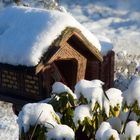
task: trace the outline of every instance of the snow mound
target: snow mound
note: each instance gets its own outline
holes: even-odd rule
[[[76,127],[78,125],[78,121],[79,122],[85,121],[83,120],[87,117],[91,119],[92,119],[92,115],[91,115],[89,106],[87,105],[81,105],[77,107],[76,107],[74,111],[74,115],[73,120],[75,124]]]
[[[100,43],[102,47],[101,48],[101,54],[105,56],[109,51],[113,49],[113,45],[110,39],[104,36],[99,36],[98,34],[98,38]]]
[[[106,94],[108,98],[109,99],[105,98],[104,99],[104,106],[106,115],[109,116],[109,111],[111,106],[113,108],[118,105],[119,105],[120,109],[121,108],[123,99],[121,90],[115,88],[111,88],[106,91]]]
[[[127,139],[131,138],[131,140],[136,140],[136,136],[140,135],[140,127],[139,127],[137,122],[135,121],[131,121],[127,123],[125,130],[125,135]]]
[[[49,123],[53,125],[53,126],[57,125],[59,118],[55,112],[52,106],[52,105],[44,103],[28,103],[30,104],[26,104],[22,109],[19,114],[18,118],[18,122],[20,129],[20,130],[24,129],[24,132],[27,132],[29,130],[30,126],[34,126],[37,122],[37,124],[42,124],[47,125]]]
[[[78,82],[75,87],[75,93],[78,99],[82,96],[85,98],[86,98],[86,99],[91,107],[92,111],[94,109],[95,103],[98,103],[99,104],[101,109],[102,109],[102,105],[103,97],[104,94],[103,93],[102,85],[104,84],[102,81],[98,80],[94,80],[90,81],[86,80],[82,80]]]
[[[49,133],[48,131],[46,135],[47,139],[48,140],[56,139],[59,140],[65,140],[63,139],[68,140],[74,140],[75,139],[75,135],[73,130],[69,127],[66,125],[56,125],[53,129],[49,130]]]
[[[105,131],[101,140],[108,140],[112,137],[113,140],[120,140],[119,135],[117,131],[113,129],[109,129]]]
[[[109,123],[107,122],[102,122],[100,126],[97,131],[95,136],[96,140],[101,140],[105,131],[109,129],[111,129],[111,127]]]
[[[136,100],[140,109],[140,78],[138,77],[139,78],[134,78],[130,84],[127,90],[126,91],[125,90],[123,94],[125,102],[128,103],[126,104],[130,106],[135,103]]]
[[[91,81],[83,79],[78,82],[77,83],[75,86],[75,88],[74,92],[76,95],[78,99],[79,99],[81,95],[79,94],[82,94],[83,89],[86,89],[92,87],[102,87],[103,84],[104,86],[104,82],[103,82],[100,80],[96,79]]]
[[[101,47],[98,39],[89,31],[85,28],[76,20],[68,13],[64,13],[59,11],[53,10],[46,10],[28,7],[17,6],[12,6],[2,9],[0,12],[0,62],[5,63],[16,65],[23,65],[32,66],[37,65],[40,60],[41,56],[47,51],[49,46],[51,45],[54,40],[60,36],[63,30],[67,27],[74,27],[80,30],[85,37],[86,37],[88,41],[100,51]],[[11,50],[13,51],[8,51]]]

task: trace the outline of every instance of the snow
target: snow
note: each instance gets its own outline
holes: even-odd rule
[[[34,126],[36,123],[39,124],[44,124],[48,125],[48,123],[52,124],[53,126],[57,125],[59,118],[57,114],[55,112],[53,108],[50,104],[42,103],[32,103],[27,104],[23,107],[18,116],[18,122],[20,130],[24,129],[24,132],[27,132],[29,130],[30,126]]]
[[[131,121],[127,123],[125,130],[125,135],[127,139],[130,138],[132,139],[130,140],[136,140],[136,136],[140,135],[140,127],[139,127],[137,122],[135,121]]]
[[[97,131],[95,136],[96,140],[101,140],[105,131],[109,129],[111,129],[111,127],[109,123],[107,122],[102,122],[100,126]]]
[[[90,120],[92,117],[92,116],[90,112],[90,109],[88,105],[79,105],[79,106],[75,108],[74,113],[73,122],[74,120],[75,126],[78,126],[78,122],[82,123],[83,120],[84,122],[84,120],[87,116]]]
[[[140,46],[139,42],[140,34],[140,23],[139,18],[140,20],[140,13],[139,15],[140,9],[140,1],[138,0],[119,0],[115,1],[109,0],[81,0],[83,1],[74,0],[68,1],[70,0],[60,0],[60,4],[62,4],[67,10],[71,12],[73,16],[92,32],[97,35],[102,35],[110,39],[114,47],[115,52],[126,50],[130,54],[135,54],[139,55],[139,50]]]
[[[98,103],[99,104],[101,109],[102,109],[103,92],[102,86],[104,83],[102,81],[98,80],[94,80],[90,81],[86,80],[81,80],[76,84],[75,89],[75,93],[78,99],[81,97],[79,96],[82,96],[87,100],[90,105],[92,110],[94,109],[95,103]]]
[[[100,42],[101,46],[102,44],[101,40],[99,36],[104,36],[110,39],[113,44],[114,48],[115,51],[118,52],[124,50],[126,50],[128,54],[133,55],[137,54],[138,55],[139,55],[140,45],[139,41],[140,37],[140,13],[139,15],[140,9],[140,1],[138,0],[118,0],[114,2],[115,1],[109,0],[81,0],[83,1],[75,0],[60,0],[59,2],[63,4],[66,7],[67,11],[71,12],[74,17],[83,25],[88,28],[91,32],[95,34],[99,37]],[[12,140],[17,140],[18,130],[16,122],[17,117],[13,114],[11,110],[12,110],[10,105],[6,103],[5,107],[5,103],[1,102],[0,105],[0,139],[3,140],[7,139]],[[0,29],[0,33],[1,35],[4,30],[5,26],[4,24],[4,28]],[[0,8],[4,6],[3,5],[0,1]],[[12,21],[10,20],[7,22],[9,23]],[[130,98],[129,97],[128,101],[132,99]],[[129,59],[127,63],[130,63]],[[1,25],[1,21],[0,19],[0,23]],[[7,18],[10,19],[11,17]],[[125,120],[125,118],[122,119]],[[18,39],[19,41],[19,36]]]
[[[104,106],[106,115],[109,116],[109,113],[110,107],[114,108],[115,106],[116,108],[118,104],[121,110],[121,108],[123,99],[121,90],[115,88],[111,88],[106,91],[106,94],[108,98],[109,99],[105,98],[104,99]]]
[[[71,89],[62,83],[60,82],[55,82],[52,86],[52,93],[57,95],[58,94],[64,93],[65,92],[71,94],[74,99],[76,99],[76,95],[73,93]]]
[[[130,84],[127,90],[125,90],[123,94],[124,98],[124,101],[128,104],[126,105],[131,106],[137,101],[139,109],[140,107],[140,78],[138,77],[139,78],[134,78]]]
[[[76,83],[74,92],[79,100],[80,96],[81,93],[82,95],[82,90],[87,88],[94,87],[102,87],[103,84],[104,86],[104,82],[103,82],[100,80],[96,79],[91,81],[83,79],[81,80],[80,81]]]
[[[50,132],[47,132],[46,136],[46,140],[52,140],[53,139],[62,140],[66,139],[64,140],[74,140],[75,139],[75,135],[73,130],[69,127],[66,125],[57,125],[52,129],[48,131]]]
[[[13,6],[11,7],[5,8],[0,11],[0,47],[0,62],[5,63],[17,65],[22,65],[33,66],[38,64],[40,60],[42,55],[48,50],[48,48],[56,38],[61,35],[62,31],[67,27],[74,27],[79,29],[82,33],[88,40],[91,43],[100,51],[101,51],[101,47],[98,39],[89,31],[85,28],[69,14],[68,13],[64,13],[54,10],[47,10],[17,6],[19,7]],[[8,50],[12,49],[12,51]]]
[[[105,56],[110,50],[113,50],[113,45],[110,39],[104,36],[99,35],[97,36],[102,47],[101,48],[101,54]]]
[[[109,140],[110,137],[113,137],[114,140],[120,140],[119,135],[117,131],[113,129],[109,129],[105,131],[103,135],[101,140]]]
[[[19,140],[19,130],[17,122],[17,117],[13,112],[12,108],[12,104],[10,103],[0,102],[0,140]]]

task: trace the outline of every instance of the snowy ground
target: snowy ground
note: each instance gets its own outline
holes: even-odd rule
[[[139,41],[140,37],[140,1],[138,0],[119,0],[115,1],[111,0],[80,0],[82,1],[76,0],[60,0],[62,4],[66,9],[72,13],[74,17],[90,30],[97,35],[101,35],[106,36],[112,40],[114,47],[115,52],[116,50],[118,51],[123,49],[128,51],[128,53],[138,54],[139,56],[140,45]]]
[[[114,51],[118,51],[123,49],[128,51],[128,53],[140,55],[140,45],[139,41],[140,37],[140,1],[138,0],[119,0],[115,1],[111,0],[80,0],[82,1],[76,0],[59,0],[59,4],[60,2],[65,8],[66,6],[67,11],[71,12],[74,17],[90,30],[95,34],[98,35],[96,36],[102,35],[106,36],[112,40],[114,47]],[[11,108],[11,104],[6,104],[2,102],[0,102],[0,140],[17,140],[18,129],[14,129],[17,128],[16,120],[16,116],[13,113]]]

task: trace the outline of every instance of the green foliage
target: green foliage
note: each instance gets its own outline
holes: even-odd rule
[[[30,128],[28,132],[26,134],[22,129],[22,132],[19,140],[46,140],[45,137],[45,132],[47,132],[47,130],[45,126],[41,125],[37,125],[36,129],[35,126],[30,126]]]
[[[120,113],[120,111],[127,112],[128,112],[128,115],[125,122],[123,124],[122,122],[122,127],[120,131],[120,134],[124,134],[126,125],[130,120],[131,113],[133,112],[140,116],[140,109],[139,109],[137,101],[133,104],[134,105],[129,106],[125,103],[121,109],[120,106],[120,105],[113,107],[110,106],[109,117],[105,114],[105,109],[103,108],[102,110],[98,102],[96,102],[94,108],[91,110],[92,118],[85,117],[83,121],[82,122],[78,121],[78,125],[76,127],[73,121],[74,113],[75,108],[80,105],[83,104],[89,105],[90,107],[90,104],[85,97],[81,95],[79,100],[74,99],[72,95],[70,93],[64,92],[63,93],[55,95],[49,102],[49,104],[51,104],[56,112],[60,113],[62,116],[60,121],[55,115],[54,117],[57,121],[59,123],[65,124],[71,127],[75,132],[75,134],[78,134],[79,136],[80,137],[76,136],[76,139],[82,139],[84,135],[84,139],[88,140],[93,139],[95,139],[95,136],[98,129],[100,125],[103,121],[105,121],[111,117],[118,117]],[[45,126],[41,125],[37,125],[37,127],[33,126],[31,126],[29,131],[25,134],[23,130],[22,133],[20,140],[30,140],[31,136],[33,133],[33,131],[35,131],[32,139],[39,140],[45,140],[45,133],[47,132],[47,128]],[[108,139],[110,140],[114,140],[116,139],[112,136]],[[138,136],[137,136],[136,140],[140,140],[140,135]],[[136,121],[139,123],[140,121],[140,119]],[[79,133],[83,133],[83,135],[79,135]],[[131,138],[126,138],[129,139]]]
[[[86,98],[81,94],[79,99],[78,102],[80,104],[88,104],[88,102]]]
[[[110,140],[114,140],[116,139],[112,136],[108,139]]]
[[[73,121],[74,109],[76,105],[76,102],[72,95],[69,93],[64,92],[55,96],[54,97],[49,103],[52,105],[55,111],[60,113],[62,115],[61,122],[63,124],[65,124],[69,126],[74,129],[75,129],[74,123]]]
[[[136,138],[136,140],[140,140],[140,136],[139,134]]]

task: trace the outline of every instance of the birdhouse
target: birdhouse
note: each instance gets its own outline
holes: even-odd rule
[[[110,47],[107,51],[106,55],[103,55],[101,51],[101,47],[100,43],[97,38],[93,35],[80,24],[69,14],[63,13],[56,11],[49,11],[38,9],[33,8],[15,7],[9,7],[11,8],[6,8],[0,12],[0,21],[2,21],[0,24],[0,99],[6,101],[14,103],[18,105],[22,105],[29,102],[33,102],[41,100],[51,95],[51,89],[54,82],[59,81],[65,84],[73,90],[75,85],[79,80],[84,79],[91,80],[96,79],[100,79],[105,82],[105,88],[109,88],[113,85],[114,63],[114,54]]]

